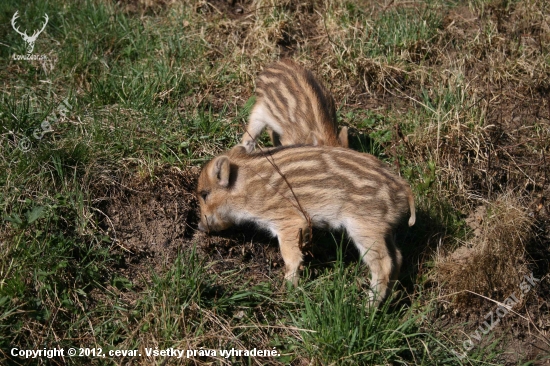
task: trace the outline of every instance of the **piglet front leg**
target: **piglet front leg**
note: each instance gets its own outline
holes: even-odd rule
[[[277,234],[282,257],[285,263],[285,279],[292,283],[296,287],[298,284],[300,274],[299,269],[303,261],[303,255],[301,247],[301,243],[303,242],[303,238],[308,229],[307,222],[304,220],[300,220],[294,223],[285,225],[285,227],[279,230]]]

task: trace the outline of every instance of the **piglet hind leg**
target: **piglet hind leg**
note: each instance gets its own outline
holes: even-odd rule
[[[268,111],[264,108],[263,104],[258,104],[253,107],[250,115],[248,124],[245,132],[242,139],[241,143],[245,148],[248,153],[252,152],[255,147],[256,140],[266,126],[268,125],[267,120],[270,119],[270,115]]]
[[[392,258],[392,263],[393,263],[389,286],[390,290],[394,288],[395,284],[399,278],[399,275],[403,260],[402,254],[395,244],[395,237],[393,234],[386,237],[386,242],[388,246],[389,253]]]
[[[385,239],[386,235],[380,231],[352,229],[348,233],[354,242],[364,263],[368,266],[371,272],[371,290],[370,301],[371,305],[377,307],[385,298],[389,291],[390,281],[394,275],[395,265],[391,254],[388,249]]]
[[[270,128],[267,129],[270,139],[274,147],[281,146],[280,136],[278,133],[274,131]]]

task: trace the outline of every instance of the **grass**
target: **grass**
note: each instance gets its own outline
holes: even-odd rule
[[[288,1],[217,2],[33,1],[23,4],[10,0],[0,3],[0,217],[0,364],[17,365],[27,361],[9,354],[13,347],[24,349],[97,347],[108,350],[138,350],[142,357],[73,357],[33,360],[30,364],[294,364],[298,365],[383,364],[448,365],[527,364],[541,357],[530,345],[548,346],[548,307],[539,300],[548,295],[548,203],[547,162],[550,140],[548,98],[550,74],[548,3],[541,1],[448,1],[388,2],[335,1],[311,4]],[[329,237],[306,266],[304,278],[298,289],[282,289],[281,261],[272,245],[253,232],[208,238],[196,234],[196,203],[190,194],[197,167],[238,142],[253,102],[253,80],[264,65],[282,56],[293,57],[314,71],[330,88],[338,104],[339,122],[352,128],[351,147],[385,160],[412,184],[418,207],[417,225],[397,235],[406,260],[397,294],[378,311],[367,307],[365,271],[341,241]],[[517,288],[521,275],[532,272],[541,279],[541,286],[524,298],[517,318],[508,314],[506,323],[460,360],[454,353],[493,305],[480,296],[501,301]],[[277,350],[277,357],[219,356],[196,355],[188,359],[146,356],[146,349],[201,350]],[[33,52],[48,57],[43,61],[13,60],[12,55],[25,54],[26,44],[9,23],[18,9],[20,29],[39,29],[45,12],[50,19]],[[150,236],[160,241],[159,221],[173,237],[164,243],[146,242]],[[162,207],[148,215],[146,228],[138,231],[138,214],[146,216],[146,207]],[[171,205],[176,204],[175,224],[167,224]],[[526,350],[515,358],[509,355],[511,348]],[[486,215],[475,216],[479,206],[486,208]],[[467,275],[463,275],[464,258],[469,258]],[[520,337],[508,330],[516,325]]]
[[[419,311],[413,307],[405,307],[392,310],[387,302],[379,311],[369,307],[365,290],[357,278],[361,278],[361,265],[356,265],[349,269],[344,265],[340,246],[335,266],[300,291],[297,301],[303,307],[297,316],[292,316],[294,321],[303,330],[302,335],[304,348],[311,358],[322,364],[382,364],[408,362],[412,360],[417,364],[459,364],[446,345],[428,332],[422,331],[422,318],[429,310]]]

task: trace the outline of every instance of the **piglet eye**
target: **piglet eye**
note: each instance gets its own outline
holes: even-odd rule
[[[207,197],[209,193],[210,192],[205,191],[201,191],[200,194],[200,195],[204,202],[205,200],[206,202]]]

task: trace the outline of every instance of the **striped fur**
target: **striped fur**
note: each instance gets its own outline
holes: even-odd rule
[[[348,147],[348,134],[347,127],[343,127],[338,136],[335,105],[332,95],[318,82],[310,71],[290,60],[282,60],[269,66],[260,73],[256,82],[256,102],[251,112],[247,129],[243,136],[241,144],[246,148],[247,152],[252,152],[257,138],[267,126],[272,142],[275,146],[300,144],[337,146]]]
[[[282,147],[250,154],[241,146],[237,146],[226,154],[213,159],[203,169],[199,178],[197,191],[201,210],[200,231],[220,231],[238,223],[252,222],[266,229],[278,238],[285,265],[285,278],[297,285],[299,265],[303,262],[299,234],[309,233],[309,226],[331,229],[344,229],[355,244],[372,274],[373,301],[376,305],[385,297],[392,280],[396,280],[401,264],[401,254],[394,244],[393,231],[410,210],[409,226],[415,223],[414,201],[410,187],[405,181],[391,172],[381,161],[370,155],[343,148],[304,146]]]

